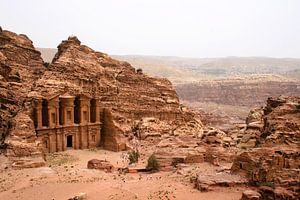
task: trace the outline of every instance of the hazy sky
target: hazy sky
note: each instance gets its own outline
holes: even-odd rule
[[[0,25],[5,29],[26,34],[34,41],[34,45],[38,47],[55,47],[70,35],[75,35],[85,44],[96,50],[106,52],[110,54],[132,54],[161,55],[195,57],[248,56],[293,57],[300,58],[300,0],[105,0],[51,0],[47,1],[39,0],[0,0]]]

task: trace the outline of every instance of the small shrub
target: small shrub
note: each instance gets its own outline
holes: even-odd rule
[[[20,78],[20,76],[19,72],[16,72],[15,75],[16,76],[19,78]]]
[[[146,169],[150,171],[158,171],[159,169],[159,163],[157,159],[153,153],[148,159],[148,163],[147,164]]]
[[[137,151],[130,151],[128,154],[129,164],[137,163],[140,156],[139,152]]]
[[[50,64],[49,62],[44,62],[43,65],[44,67],[48,68]]]
[[[143,74],[143,70],[140,68],[139,68],[136,70],[137,74]]]
[[[2,151],[5,150],[7,148],[7,144],[3,143],[0,143],[0,154],[5,152]],[[1,136],[0,138],[2,139]],[[3,136],[2,135],[2,137],[3,137]]]
[[[11,111],[11,116],[14,117],[17,115],[18,111],[14,110]]]

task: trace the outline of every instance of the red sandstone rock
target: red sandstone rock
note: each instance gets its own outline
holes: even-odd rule
[[[259,194],[258,192],[251,190],[247,190],[243,192],[241,200],[260,200],[261,198],[260,192]]]
[[[300,116],[299,107],[300,97],[280,97],[278,98],[269,98],[266,105],[263,109],[251,111],[247,119],[247,126],[238,146],[243,147],[255,147],[239,154],[234,160],[231,170],[234,173],[242,174],[248,177],[249,181],[258,184],[269,184],[277,186],[281,186],[288,191],[299,191],[300,179],[299,171],[300,161],[299,147],[300,145]],[[274,197],[275,193],[264,190],[263,194],[269,196],[271,192]],[[278,199],[285,199],[282,197],[278,197]]]
[[[58,47],[58,51],[50,65],[44,66],[39,52],[35,50],[34,46],[27,36],[13,33],[6,31],[1,31],[0,36],[0,83],[1,91],[0,128],[1,132],[0,143],[3,144],[4,138],[8,156],[25,156],[42,155],[42,152],[52,152],[64,150],[68,147],[75,148],[86,148],[102,146],[106,149],[117,151],[126,150],[134,133],[133,126],[136,121],[142,121],[147,118],[154,119],[149,126],[142,126],[140,132],[141,139],[157,137],[164,134],[187,134],[196,135],[201,134],[202,125],[196,114],[180,106],[176,92],[169,81],[165,79],[152,78],[134,69],[129,63],[115,60],[103,53],[97,52],[86,46],[81,44],[77,37],[73,36],[62,42]],[[91,121],[91,102],[87,101],[94,99],[99,105],[96,111],[97,124]],[[75,125],[75,109],[79,110],[85,119],[85,124],[81,123]],[[77,97],[86,106],[80,105],[76,107],[70,99]],[[9,123],[14,124],[10,129]],[[60,99],[63,105],[59,106]],[[62,112],[58,110],[62,107]]]
[[[82,200],[87,199],[87,194],[82,192],[78,194],[73,197],[68,199],[69,200]]]
[[[153,118],[160,123],[166,126],[153,126],[146,131],[140,130],[140,134],[141,138],[151,137],[162,131],[165,133],[171,133],[174,128],[189,125],[188,122],[195,121],[194,125],[199,124],[198,127],[202,126],[201,121],[196,119],[195,115],[191,112],[186,112],[181,109],[177,95],[169,81],[165,79],[150,78],[146,75],[138,73],[129,63],[115,60],[103,53],[97,52],[86,46],[82,45],[76,37],[70,37],[58,46],[58,51],[49,67],[42,77],[37,81],[35,91],[46,99],[62,94],[68,91],[68,95],[73,96],[84,95],[93,98],[99,98],[101,110],[100,116],[101,122],[101,137],[100,145],[107,149],[117,151],[126,149],[128,145],[128,140],[133,134],[133,125],[137,121],[142,121],[146,118]]]
[[[103,160],[94,159],[90,160],[89,160],[87,164],[87,168],[90,169],[94,169],[103,170],[107,172],[112,172],[114,168],[112,164],[111,164],[107,161]]]
[[[287,98],[281,97],[283,98],[268,98],[267,105],[264,109],[264,116],[265,114],[264,123],[264,130],[260,139],[259,142],[266,146],[273,145],[274,143],[279,144],[287,145],[292,146],[290,145],[300,146],[300,108],[300,97],[291,97]]]
[[[164,171],[169,171],[175,169],[179,163],[183,163],[187,164],[194,163],[198,163],[207,162],[212,164],[218,166],[222,161],[229,162],[235,157],[236,153],[236,148],[225,148],[219,145],[204,143],[201,138],[189,135],[181,136],[174,137],[172,136],[160,138],[160,142],[156,146],[155,155],[160,164],[160,169]]]
[[[275,189],[270,187],[265,186],[261,186],[259,189],[259,193],[260,193],[262,197],[261,199],[274,200],[298,200],[300,196],[299,187],[296,191],[296,192],[289,190],[286,189],[281,187],[276,187]]]
[[[299,174],[297,174],[297,170],[300,164],[300,155],[298,149],[283,149],[279,147],[275,148],[258,148],[244,152],[238,155],[234,160],[231,170],[234,173],[244,174],[248,177],[250,181],[255,182],[274,182],[278,184],[286,184],[290,182],[299,182],[300,178]]]
[[[26,36],[21,34],[19,35],[8,31],[4,30],[0,32],[0,114],[0,148],[7,148],[7,154],[13,158],[13,165],[17,165],[18,167],[41,166],[45,164],[43,160],[42,154],[38,146],[39,142],[38,142],[34,128],[33,121],[31,118],[32,104],[31,98],[28,95],[37,79],[41,76],[45,69],[41,55],[33,46],[32,41]],[[19,162],[15,159],[21,156],[26,156],[26,159]]]
[[[45,160],[41,157],[35,157],[35,158],[31,156],[32,157],[26,157],[22,156],[22,158],[19,158],[13,159],[12,167],[15,169],[32,168],[44,167],[46,165]]]
[[[196,179],[196,188],[201,191],[207,191],[208,188],[212,186],[219,186],[232,187],[238,185],[245,184],[246,182],[246,180],[239,176],[233,175],[223,172],[216,174],[213,176],[209,176],[202,174],[198,174],[197,178]]]
[[[270,98],[267,100],[267,104],[264,108],[251,111],[249,115],[246,120],[247,125],[245,131],[241,133],[242,135],[241,142],[237,145],[240,147],[254,147],[259,145],[262,146],[271,146],[275,144],[280,144],[289,146],[292,145],[296,147],[300,145],[300,111],[299,113],[300,97],[280,97],[278,98]]]

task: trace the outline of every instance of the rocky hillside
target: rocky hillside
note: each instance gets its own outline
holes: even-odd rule
[[[46,69],[43,65],[43,61],[40,52],[35,49],[30,39],[25,35],[18,35],[14,33],[0,29],[0,88],[1,86],[0,94],[0,149],[6,149],[9,156],[10,155],[18,160],[16,162],[20,163],[27,162],[28,166],[41,166],[45,164],[42,158],[42,153],[39,148],[33,122],[31,118],[33,109],[30,101],[28,98],[28,94],[32,91],[35,86],[35,83],[44,72]],[[31,157],[31,159],[19,159],[20,156],[27,157]]]
[[[177,95],[170,82],[166,79],[152,78],[136,70],[128,63],[115,60],[110,57],[106,54],[95,51],[86,46],[82,45],[76,37],[71,37],[67,40],[62,42],[58,47],[58,51],[48,69],[40,79],[36,83],[36,91],[45,97],[49,97],[67,91],[72,95],[83,94],[94,97],[99,97],[104,114],[102,115],[111,116],[113,121],[110,126],[106,127],[112,135],[118,135],[120,142],[124,139],[122,136],[130,134],[135,120],[141,120],[146,117],[153,117],[161,120],[165,120],[174,125],[182,122],[183,118],[190,121],[192,117],[188,115],[184,115],[181,109]]]
[[[245,175],[252,184],[261,185],[265,185],[258,190],[263,196],[276,197],[273,199],[299,199],[300,195],[300,176],[299,172],[300,166],[300,156],[299,152],[300,142],[300,97],[281,97],[279,98],[269,98],[266,105],[263,108],[252,110],[246,120],[246,126],[243,128],[239,127],[230,133],[238,142],[238,146],[245,150],[235,157],[231,170],[234,173]]]
[[[11,126],[11,120],[17,115],[19,110],[26,106],[25,102],[28,94],[32,89],[36,80],[44,73],[45,69],[43,65],[43,61],[41,57],[41,53],[35,49],[32,43],[26,35],[18,35],[9,31],[1,30],[0,33],[0,83],[1,90],[0,91],[1,95],[0,102],[0,144],[3,145],[4,138],[8,133]]]
[[[267,105],[261,108],[251,110],[251,111],[246,119],[246,127],[240,131],[239,136],[241,138],[239,146],[247,148],[250,147],[272,147],[276,145],[294,147],[300,147],[300,97],[280,97],[278,98],[268,98]]]
[[[193,121],[201,127],[201,123],[195,114],[183,108],[180,104],[176,93],[172,86],[171,82],[165,79],[152,78],[133,68],[129,63],[113,59],[106,54],[95,51],[84,45],[75,37],[70,37],[59,45],[53,61],[49,64],[43,63],[40,52],[35,49],[30,40],[24,35],[20,35],[7,31],[0,31],[1,81],[1,119],[0,123],[2,148],[5,148],[9,156],[18,158],[22,156],[33,157],[39,156],[41,152],[38,148],[39,144],[36,138],[33,120],[35,101],[42,98],[49,99],[57,95],[84,95],[99,99],[101,103],[102,130],[108,132],[104,147],[108,149],[118,149],[115,145],[126,145],[133,133],[132,129],[136,122],[148,118],[158,119],[164,123],[167,133],[174,131],[178,127],[185,126],[186,122]],[[28,162],[34,163],[31,157]]]

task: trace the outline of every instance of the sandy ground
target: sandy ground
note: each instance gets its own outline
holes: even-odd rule
[[[106,173],[102,171],[87,169],[87,161],[94,158],[109,160],[115,166],[122,167],[121,156],[122,152],[113,152],[102,150],[69,150],[62,153],[55,154],[48,157],[48,163],[49,167],[30,169],[15,170],[11,169],[2,169],[0,172],[0,200],[7,200],[26,199],[35,200],[66,200],[81,192],[87,193],[87,200],[97,200],[102,199],[117,200],[122,199],[126,200],[137,199],[170,199],[225,200],[236,200],[240,199],[244,188],[240,187],[228,188],[215,187],[212,191],[206,192],[201,192],[193,188],[193,184],[190,181],[189,177],[176,172],[160,172],[151,174],[147,173],[133,173],[121,175],[116,171],[112,173]],[[210,169],[209,164],[205,163],[195,166],[204,172]]]

